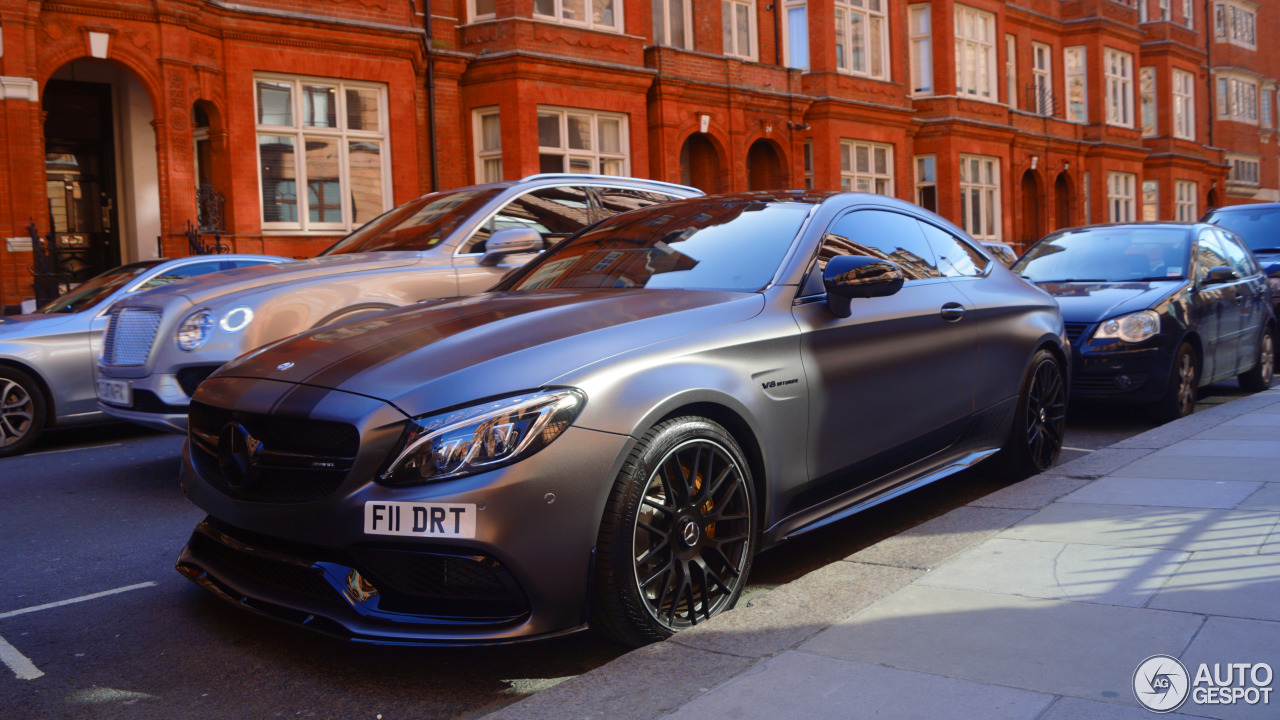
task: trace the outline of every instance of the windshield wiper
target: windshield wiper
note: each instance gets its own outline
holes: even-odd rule
[[[1180,280],[1185,279],[1180,275],[1178,276],[1155,276],[1136,278],[1124,281],[1125,282],[1142,282],[1157,281]]]
[[[1255,253],[1280,253],[1280,247],[1264,247],[1262,248],[1250,248]]]

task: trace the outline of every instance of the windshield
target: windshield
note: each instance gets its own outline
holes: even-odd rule
[[[148,269],[160,263],[161,259],[135,263],[112,269],[85,282],[37,311],[44,314],[65,313],[76,313],[94,305],[114,292]]]
[[[431,249],[443,241],[464,221],[473,215],[491,199],[502,192],[503,188],[461,190],[431,194],[393,209],[374,219],[323,252],[322,255],[331,255],[383,251],[417,251]]]
[[[1047,238],[1034,246],[1012,266],[1012,270],[1037,282],[1110,282],[1175,280],[1185,278],[1189,262],[1189,228],[1098,227],[1071,231]]]
[[[706,290],[757,291],[769,283],[812,206],[798,203],[723,202],[665,205],[631,212],[610,218],[550,250],[511,281],[494,288],[502,290],[529,290],[549,288],[670,288]]]
[[[1235,233],[1255,252],[1280,252],[1280,207],[1254,210],[1232,211],[1211,211],[1203,221],[1223,227]]]

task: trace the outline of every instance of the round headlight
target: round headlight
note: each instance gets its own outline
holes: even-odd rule
[[[203,346],[209,338],[213,325],[213,314],[208,310],[199,310],[186,317],[179,326],[176,335],[176,341],[179,348],[185,351],[193,351]]]
[[[1099,339],[1115,338],[1130,343],[1137,343],[1142,342],[1156,335],[1160,329],[1160,316],[1153,310],[1144,310],[1108,320],[1101,325],[1095,333],[1094,338]]]
[[[251,323],[254,317],[254,311],[248,306],[238,306],[226,313],[219,322],[219,327],[224,331],[228,333],[235,333],[241,331]]]

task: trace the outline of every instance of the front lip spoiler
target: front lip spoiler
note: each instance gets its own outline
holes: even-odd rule
[[[350,625],[315,608],[301,609],[264,598],[261,593],[247,594],[217,576],[216,570],[193,554],[188,543],[181,551],[175,565],[177,571],[217,597],[239,608],[269,619],[315,632],[340,640],[370,645],[442,647],[507,645],[564,636],[586,630],[588,625],[582,624],[567,629],[532,635],[516,636],[502,635],[489,638],[478,635],[455,636],[425,633],[411,625],[404,627],[389,626],[385,632],[361,632]],[[315,568],[317,564],[250,545],[222,533],[206,519],[200,523],[195,532],[204,534],[218,542],[230,543],[238,550],[278,562],[284,562],[298,567]],[[506,621],[470,623],[464,630],[483,632],[485,625],[500,633],[528,620],[528,613]],[[358,610],[351,606],[343,607],[339,605],[337,609],[359,614]],[[462,623],[451,623],[441,622],[439,627],[458,626]]]

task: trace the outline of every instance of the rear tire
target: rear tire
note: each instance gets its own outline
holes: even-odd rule
[[[749,467],[739,445],[723,427],[705,418],[689,416],[670,419],[649,430],[637,443],[614,482],[598,535],[593,596],[593,626],[614,640],[635,647],[658,641],[732,608],[743,591],[757,542],[756,523],[757,513]]]
[[[0,367],[0,458],[24,453],[38,438],[45,426],[47,419],[47,403],[39,384],[25,372],[11,367]]]
[[[1259,339],[1258,352],[1254,367],[1249,371],[1238,376],[1238,383],[1242,389],[1252,392],[1260,392],[1270,388],[1274,373],[1275,351],[1274,331],[1271,325],[1263,328],[1262,334]]]
[[[1056,462],[1063,443],[1067,400],[1067,389],[1061,363],[1052,352],[1041,348],[1032,358],[1024,377],[1010,434],[1000,452],[1002,474],[1010,480],[1015,481],[1046,471]]]
[[[1178,349],[1172,365],[1165,395],[1155,406],[1155,418],[1161,422],[1168,422],[1191,414],[1194,410],[1199,384],[1199,376],[1200,372],[1195,352],[1190,344],[1184,342]]]

